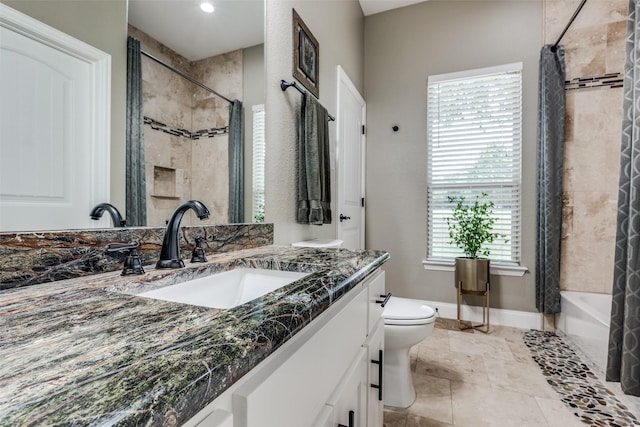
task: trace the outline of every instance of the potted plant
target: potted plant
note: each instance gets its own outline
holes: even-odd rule
[[[451,216],[445,218],[448,225],[450,244],[454,244],[464,252],[465,256],[456,258],[455,263],[455,283],[457,288],[461,283],[461,289],[465,291],[486,292],[489,281],[489,257],[490,249],[485,245],[492,243],[497,239],[507,237],[502,234],[493,231],[493,227],[498,218],[493,215],[494,202],[487,200],[488,194],[483,192],[481,196],[477,196],[473,203],[467,205],[465,196],[449,196],[448,201],[454,205]]]

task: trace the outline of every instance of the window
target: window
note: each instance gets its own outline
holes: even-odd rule
[[[252,215],[255,222],[264,222],[265,184],[264,186],[265,176],[265,115],[264,104],[254,105],[252,109],[253,113],[253,163],[252,168],[253,172],[252,191],[253,196],[252,211]]]
[[[501,66],[450,74],[430,76],[428,80],[427,121],[428,159],[427,163],[428,205],[427,261],[440,260],[463,256],[462,251],[450,243],[447,224],[445,218],[451,214],[451,207],[446,197],[455,195],[464,196],[472,203],[480,193],[487,193],[495,205],[493,212],[498,218],[493,230],[507,236],[507,244],[501,238],[489,246],[492,261],[520,263],[520,224],[521,210],[520,193],[521,181],[522,63]]]

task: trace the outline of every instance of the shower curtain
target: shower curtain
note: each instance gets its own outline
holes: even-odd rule
[[[128,37],[127,45],[128,49],[127,66],[127,93],[126,116],[126,204],[125,209],[127,226],[146,226],[146,190],[143,118],[142,75],[140,47],[140,42],[132,37]]]
[[[565,97],[564,89],[565,73],[564,46],[558,46],[554,49],[552,45],[546,45],[541,49],[540,62],[539,91],[537,175],[536,277],[536,306],[541,313],[552,314],[560,312],[560,251],[562,216],[562,193]]]
[[[616,242],[611,318],[606,375],[606,380],[619,382],[623,391],[627,394],[640,396],[640,200],[640,28],[637,20],[640,7],[635,0],[630,0],[627,30],[624,84],[623,114]]]
[[[229,123],[228,146],[229,188],[229,203],[228,214],[230,223],[244,223],[244,213],[243,204],[244,200],[243,183],[243,133],[242,102],[236,99],[229,107]]]

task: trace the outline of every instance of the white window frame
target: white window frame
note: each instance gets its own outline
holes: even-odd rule
[[[435,184],[431,181],[432,175],[432,128],[430,124],[432,119],[428,116],[428,135],[427,140],[429,157],[427,165],[428,205],[431,201],[433,189],[445,190],[449,189],[473,191],[480,194],[488,187],[497,186],[515,194],[514,203],[508,223],[512,228],[512,234],[516,237],[510,242],[511,259],[502,261],[492,260],[492,274],[516,276],[521,276],[528,270],[520,265],[522,228],[520,214],[522,206],[521,194],[522,122],[522,63],[513,63],[493,67],[429,76],[428,81],[429,88],[441,82],[453,82],[457,80],[516,73],[520,78],[519,95],[519,121],[514,142],[514,157],[513,178],[506,182],[498,180],[494,183],[480,184],[468,182],[463,184],[442,182]],[[432,238],[436,234],[442,242],[443,234],[442,221],[436,225],[438,232],[434,232],[432,220],[432,206],[427,207],[427,258],[423,262],[425,269],[445,271],[453,271],[454,257],[438,257],[430,256],[434,248]]]
[[[255,217],[260,213],[264,214],[265,194],[265,151],[266,147],[265,142],[265,111],[264,104],[252,105],[253,121],[253,149],[252,172],[252,221],[255,221]],[[259,208],[262,204],[262,213]]]

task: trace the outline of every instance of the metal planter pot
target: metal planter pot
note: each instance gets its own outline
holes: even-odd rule
[[[482,292],[486,292],[488,287],[489,279],[490,260],[484,258],[480,259],[460,257],[455,259],[455,282],[456,288],[460,283],[462,291]]]

